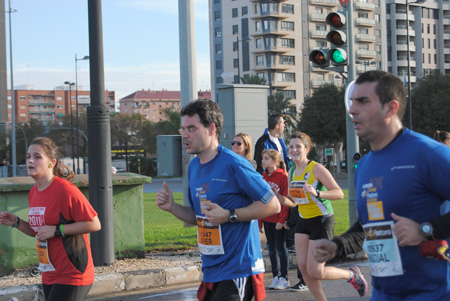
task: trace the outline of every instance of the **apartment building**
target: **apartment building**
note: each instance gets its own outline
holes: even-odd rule
[[[332,47],[325,37],[331,28],[325,21],[327,15],[331,12],[343,10],[338,0],[310,0],[306,1],[294,0],[264,1],[254,0],[210,0],[210,38],[212,87],[220,83],[239,83],[239,77],[245,78],[255,74],[266,79],[270,89],[270,93],[281,92],[299,106],[303,101],[304,97],[311,94],[315,88],[327,83],[344,84],[343,77],[338,73],[318,68],[313,68],[309,60],[309,54],[315,49]],[[429,0],[422,4],[410,3],[406,14],[406,0],[355,0],[354,5],[354,49],[356,68],[357,74],[374,69],[386,70],[403,78],[408,66],[407,60],[408,46],[406,42],[408,32],[410,39],[409,47],[412,84],[431,70],[438,70],[446,74],[449,70],[450,48],[450,13],[448,0]]]
[[[14,89],[15,119],[16,123],[27,123],[32,118],[42,121],[45,125],[49,122],[57,122],[61,124],[65,116],[76,112],[76,90],[73,88],[69,90],[67,86],[61,86],[51,90]],[[90,104],[90,91],[82,90],[78,89],[78,105],[79,112],[86,109]],[[109,108],[111,113],[115,112],[115,91],[105,91],[105,103]],[[8,122],[12,122],[12,115],[11,92],[12,91],[8,90]]]
[[[165,113],[166,109],[174,110],[180,112],[181,110],[181,95],[180,91],[169,91],[164,89],[160,91],[148,90],[144,90],[137,91],[119,100],[121,114],[141,114],[148,120],[154,122],[162,121],[167,119]],[[204,91],[200,90],[198,93],[198,99],[211,99],[211,91],[209,90]]]

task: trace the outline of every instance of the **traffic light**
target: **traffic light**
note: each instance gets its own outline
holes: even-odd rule
[[[330,66],[330,63],[328,57],[328,49],[315,49],[317,50],[313,50],[310,54],[309,59],[313,64],[313,67],[320,68],[324,68]]]
[[[361,158],[362,157],[360,153],[358,152],[354,154],[352,160],[353,158],[353,168],[356,169],[358,165],[358,162]]]
[[[331,43],[331,48],[328,52],[328,59],[331,64],[335,66],[347,65],[347,28],[346,19],[344,14],[340,12],[332,12],[327,15],[326,19],[326,23],[330,25],[331,29],[326,36],[326,40]]]

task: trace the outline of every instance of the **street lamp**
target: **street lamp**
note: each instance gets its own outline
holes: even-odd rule
[[[77,62],[81,60],[89,60],[89,56],[84,56],[83,58],[79,59],[77,59],[77,54],[75,54],[75,64],[76,82],[76,86],[75,84],[76,90],[76,127],[77,131],[76,142],[76,147],[77,153],[76,151],[77,159],[77,169],[76,173],[79,174],[80,174],[79,158],[79,137],[78,133],[79,129],[79,125],[78,106],[78,90],[77,71]]]
[[[241,81],[240,76],[240,60],[239,43],[239,33],[237,33],[236,36],[236,40],[237,54],[237,58],[238,62],[237,66],[238,70],[238,79],[237,83],[240,84]]]
[[[410,65],[410,50],[409,45],[410,41],[409,32],[409,4],[420,4],[425,2],[427,0],[417,0],[413,2],[408,2],[408,0],[405,0],[406,7],[406,11],[407,41],[407,69],[408,83],[407,87],[408,91],[409,120],[409,127],[412,131],[412,112],[411,91],[411,81],[410,72],[411,74]]]
[[[74,147],[74,142],[73,135],[74,137],[73,126],[73,119],[72,108],[71,91],[71,87],[76,84],[74,82],[66,81],[64,83],[65,85],[69,85],[69,106],[70,110],[71,126],[71,135],[72,153],[72,168],[73,172],[75,168]]]
[[[17,164],[16,161],[17,161],[16,156],[16,142],[15,119],[15,101],[14,96],[13,73],[13,67],[12,44],[12,29],[11,14],[15,12],[17,12],[17,10],[11,10],[11,0],[9,0],[9,11],[8,9],[9,17],[9,29],[10,51],[10,67],[11,95],[11,99],[12,125],[12,176],[15,177],[16,175]]]

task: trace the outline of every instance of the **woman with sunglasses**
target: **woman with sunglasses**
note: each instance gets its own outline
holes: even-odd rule
[[[256,161],[252,159],[252,152],[251,139],[250,135],[243,133],[240,133],[236,134],[232,143],[231,142],[233,152],[234,152],[239,155],[245,157],[255,168],[256,170]]]

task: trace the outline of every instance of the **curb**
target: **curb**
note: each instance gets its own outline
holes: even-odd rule
[[[201,265],[187,265],[187,266],[162,269],[153,269],[106,274],[107,275],[96,275],[93,285],[87,297],[99,297],[102,295],[155,288],[162,288],[165,286],[192,283],[199,283],[202,279]],[[0,301],[4,301],[15,300],[14,297],[18,300],[26,300],[45,301],[40,284],[32,285],[19,286],[0,289]],[[271,270],[270,260],[267,251],[263,251],[263,259],[266,272]],[[289,261],[290,269],[297,268],[296,253],[289,253]],[[364,253],[358,253],[348,259],[355,261],[366,261]]]
[[[200,282],[202,278],[201,266],[196,265],[188,266],[161,269],[154,269],[119,273],[115,273],[104,275],[97,275],[90,291],[87,297],[93,297],[108,294],[134,290],[138,290],[165,287],[163,286],[189,283]],[[41,286],[38,284],[36,285],[31,285],[12,287],[0,289],[0,301],[7,301],[15,298],[18,300],[33,300],[38,301],[45,300],[41,290]]]

